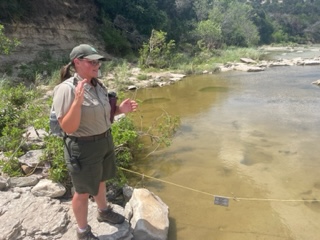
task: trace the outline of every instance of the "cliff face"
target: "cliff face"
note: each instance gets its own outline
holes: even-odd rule
[[[1,66],[14,64],[25,63],[34,59],[35,56],[41,52],[48,51],[55,57],[67,57],[73,47],[81,43],[86,43],[91,44],[100,51],[103,52],[102,44],[94,30],[98,26],[96,21],[97,9],[93,2],[94,1],[82,0],[24,0],[30,2],[30,9],[27,10],[28,16],[23,16],[22,20],[2,23],[5,27],[5,33],[8,38],[17,38],[22,44],[9,55],[0,55]]]

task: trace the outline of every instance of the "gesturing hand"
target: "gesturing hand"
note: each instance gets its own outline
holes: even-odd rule
[[[78,82],[78,83],[75,89],[75,100],[74,100],[77,105],[82,105],[82,104],[84,97],[84,84],[89,82],[89,80],[85,79],[83,80]]]
[[[119,104],[119,109],[120,113],[126,113],[134,111],[136,111],[136,110],[138,106],[137,102],[128,98],[121,102],[120,106]]]

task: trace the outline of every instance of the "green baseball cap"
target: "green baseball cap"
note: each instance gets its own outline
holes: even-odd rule
[[[73,48],[70,54],[70,60],[72,61],[76,58],[84,58],[92,60],[99,60],[104,61],[107,59],[103,56],[98,54],[98,53],[95,48],[87,44],[81,44]]]

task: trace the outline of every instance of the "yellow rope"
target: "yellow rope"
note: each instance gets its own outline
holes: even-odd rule
[[[309,199],[277,199],[269,198],[265,199],[261,198],[250,198],[238,197],[234,197],[220,196],[227,199],[232,199],[236,201],[241,201],[239,200],[248,201],[269,201],[288,202],[320,202],[320,200],[316,199],[311,200]],[[181,188],[195,192],[211,196],[214,197],[219,196],[221,195],[217,195],[206,192],[188,187],[181,185],[177,184],[167,181],[157,178],[156,178],[130,170],[120,167],[119,167],[121,170],[132,173],[138,175],[142,176],[143,178],[146,177],[150,179],[168,184]]]

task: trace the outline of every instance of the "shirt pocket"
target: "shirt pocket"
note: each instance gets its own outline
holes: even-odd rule
[[[104,106],[108,103],[109,103],[108,95],[107,92],[102,89],[100,89],[99,91],[98,89],[98,93],[97,91],[99,99]]]
[[[90,106],[94,107],[99,105],[100,104],[98,99],[95,97],[91,95],[86,92],[85,91],[84,98],[82,105],[87,107]]]

